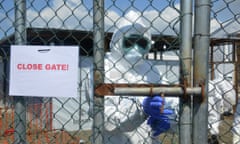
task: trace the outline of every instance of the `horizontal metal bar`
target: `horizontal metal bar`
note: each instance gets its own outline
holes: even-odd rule
[[[95,87],[95,95],[98,96],[113,95],[111,96],[117,95],[115,96],[122,95],[141,96],[147,96],[164,94],[165,96],[180,97],[178,96],[194,95],[203,96],[204,86],[198,87],[186,87],[182,85],[171,85],[151,84],[99,84],[99,85]]]
[[[134,96],[153,95],[157,95],[164,94],[164,96],[172,96],[174,97],[184,95],[196,95],[201,96],[202,94],[202,89],[201,87],[187,88],[185,90],[181,87],[160,87],[146,88],[142,88],[134,87],[136,88],[130,87],[131,88],[127,87],[126,88],[120,87],[116,87],[114,90],[114,94],[117,95],[130,95]]]

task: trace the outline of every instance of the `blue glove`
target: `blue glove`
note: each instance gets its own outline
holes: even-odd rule
[[[166,131],[170,128],[170,124],[169,119],[167,115],[169,115],[173,114],[173,110],[167,109],[163,109],[165,110],[161,111],[161,107],[163,107],[164,103],[165,102],[163,98],[159,96],[155,96],[153,97],[147,97],[144,99],[142,104],[144,112],[149,116],[147,123],[151,127],[153,132],[153,136],[156,136]]]
[[[163,98],[159,96],[155,96],[153,97],[147,97],[144,99],[142,104],[144,112],[148,115],[153,117],[157,119],[162,119],[161,117],[165,115],[169,115],[173,114],[173,111],[169,109],[164,109],[161,113],[161,106],[162,108],[165,102]]]
[[[162,120],[158,119],[154,119],[156,118],[150,116],[148,119],[147,124],[150,125],[151,129],[153,132],[152,134],[154,137],[157,136],[166,131],[170,128],[169,118],[166,116],[162,116],[163,119]]]

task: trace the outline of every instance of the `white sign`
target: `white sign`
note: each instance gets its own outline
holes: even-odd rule
[[[10,78],[9,95],[14,96],[28,96],[51,97],[77,97],[78,93],[78,71],[79,49],[77,46],[39,46],[13,45],[11,46],[10,65]]]

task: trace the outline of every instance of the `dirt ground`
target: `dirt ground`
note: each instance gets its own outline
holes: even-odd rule
[[[224,116],[224,119],[222,123],[221,124],[219,130],[220,128],[220,133],[219,140],[221,144],[232,144],[232,135],[231,131],[233,119],[233,115],[229,115],[231,116]]]
[[[62,131],[49,132],[45,131],[47,132],[40,132],[33,134],[28,133],[27,136],[27,140],[28,144],[79,144],[80,140],[84,140],[86,143],[83,144],[90,144],[90,142],[88,139],[90,136],[90,132],[78,133],[70,133]],[[0,144],[13,144],[14,142],[14,136],[13,134],[9,134],[9,135],[0,136]]]
[[[219,137],[219,144],[232,144],[232,135],[231,131],[233,119],[233,115],[229,115],[231,116],[224,116],[220,126],[219,129],[220,132]],[[161,135],[159,138],[163,144],[178,144],[179,142],[179,140],[177,135],[167,134],[168,135],[164,134],[166,135]]]
[[[28,131],[27,134],[27,140],[29,144],[79,144],[80,139],[86,142],[83,144],[90,144],[91,131],[73,132],[68,132],[56,130],[57,131],[41,131],[35,130],[37,131]],[[232,115],[230,116],[225,116],[223,122],[221,123],[220,130],[219,140],[220,144],[231,144],[232,142],[232,136],[231,129],[233,117]],[[177,144],[179,143],[178,138],[178,136],[170,134],[164,134],[158,137],[163,144]],[[0,144],[12,144],[14,141],[14,137],[13,132],[12,134],[10,130],[10,133],[0,135]]]

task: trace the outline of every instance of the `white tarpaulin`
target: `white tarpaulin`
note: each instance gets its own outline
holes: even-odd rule
[[[9,95],[14,96],[29,96],[52,97],[77,97],[78,93],[78,70],[79,48],[76,46],[30,46],[22,45],[18,46],[14,45],[11,46],[10,67],[10,80]]]

